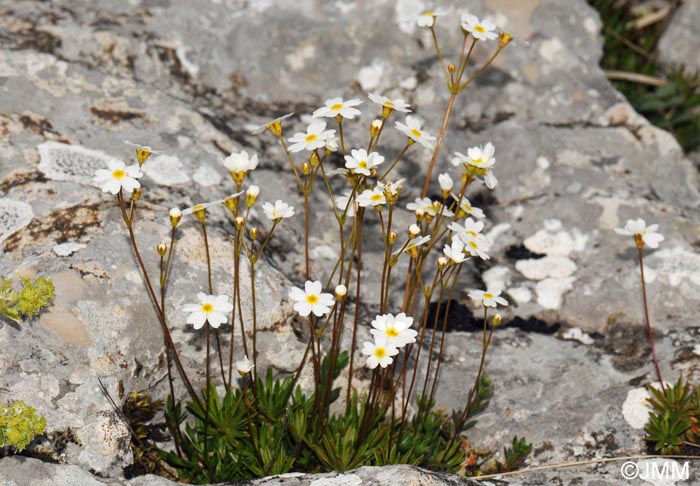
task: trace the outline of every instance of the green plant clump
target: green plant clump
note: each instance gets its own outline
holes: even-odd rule
[[[646,428],[648,434],[646,438],[653,447],[655,452],[666,455],[680,454],[685,446],[696,448],[700,445],[700,389],[682,382],[680,378],[673,387],[666,386],[665,392],[652,386],[648,387],[651,397],[648,401],[652,408]]]
[[[15,447],[18,451],[22,451],[36,436],[44,432],[46,424],[46,420],[44,416],[37,416],[36,409],[21,401],[15,401],[8,405],[0,405],[0,447],[10,446]]]
[[[3,276],[0,286],[0,313],[10,319],[18,323],[20,322],[21,318],[31,318],[38,314],[44,307],[48,306],[51,301],[54,297],[55,287],[51,280],[47,277],[31,278],[21,278],[22,288],[18,293],[13,286],[13,279],[7,279]]]

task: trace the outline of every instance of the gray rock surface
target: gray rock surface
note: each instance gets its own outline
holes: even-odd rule
[[[700,40],[697,35],[697,26],[700,22],[700,0],[684,0],[673,16],[658,45],[659,57],[666,62],[685,65],[691,71],[700,71],[700,60],[697,54],[700,47]]]
[[[126,391],[148,389],[164,397],[166,386],[162,340],[113,200],[93,185],[92,174],[109,160],[133,156],[122,140],[148,144],[166,153],[147,162],[140,240],[149,268],[157,268],[156,244],[168,237],[167,209],[226,197],[233,188],[218,159],[237,149],[256,151],[262,163],[250,178],[262,187],[261,200],[283,199],[302,207],[285,160],[269,136],[249,136],[248,127],[287,112],[310,113],[327,98],[378,92],[407,99],[433,134],[438,131],[447,97],[427,34],[412,26],[413,8],[429,7],[419,0],[386,0],[373,2],[182,0],[116,2],[79,0],[1,2],[0,96],[0,275],[48,274],[58,286],[55,305],[37,319],[17,326],[0,323],[0,388],[4,398],[23,399],[47,416],[47,436],[43,443],[61,466],[20,457],[0,459],[0,480],[14,486],[33,473],[37,484],[117,484],[131,459],[127,432],[98,388],[99,377],[117,400],[121,384]],[[477,445],[498,450],[515,435],[527,437],[536,447],[530,466],[643,453],[638,390],[653,378],[643,326],[633,244],[611,231],[631,217],[658,223],[667,240],[647,258],[650,303],[665,378],[673,381],[681,372],[697,383],[700,282],[698,175],[670,135],[639,117],[605,79],[598,66],[602,43],[599,18],[582,0],[483,0],[468,3],[472,13],[494,15],[498,24],[518,37],[483,78],[458,100],[436,173],[450,170],[447,153],[492,141],[497,149],[499,187],[491,194],[481,187],[469,194],[486,212],[494,249],[491,262],[464,276],[463,288],[505,284],[510,302],[486,367],[497,390],[490,406],[468,438]],[[258,264],[262,362],[284,371],[293,368],[303,352],[285,289],[301,280],[301,224],[289,224],[273,238],[274,251]],[[177,310],[207,284],[200,231],[192,221],[181,226],[169,302],[174,335],[187,364],[202,363],[202,337],[181,324],[186,316]],[[451,333],[439,400],[447,408],[460,407],[478,363],[479,334],[459,331]],[[619,465],[611,463],[513,477],[507,483],[620,484]],[[455,477],[429,476],[408,467],[357,470],[365,484],[468,484]],[[213,251],[218,291],[230,294],[230,250],[223,236],[228,224],[224,211],[211,211]],[[430,154],[417,148],[397,172],[408,179],[403,204],[418,196]],[[321,214],[311,226],[319,276],[324,270],[329,219]],[[456,20],[442,17],[438,30],[446,53],[459,48]],[[373,108],[365,101],[361,123],[348,126],[348,137],[362,139]],[[386,133],[386,154],[400,151],[404,139],[394,131]],[[370,243],[366,258],[369,278],[380,257]],[[164,479],[136,478],[130,484],[168,484]],[[406,210],[397,214],[397,224],[408,225],[412,215]],[[471,307],[462,307],[457,320],[471,321]],[[300,130],[304,123],[295,116],[286,131]],[[283,484],[313,484],[317,479],[303,478]],[[459,13],[463,2],[443,2]],[[476,50],[475,59],[484,61],[489,52]]]

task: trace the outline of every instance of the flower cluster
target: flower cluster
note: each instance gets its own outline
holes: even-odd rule
[[[373,342],[367,341],[363,343],[362,352],[367,358],[367,366],[372,369],[378,366],[385,368],[393,362],[393,357],[399,353],[399,349],[409,344],[416,342],[417,331],[410,329],[413,323],[413,317],[407,317],[405,313],[401,313],[395,316],[391,314],[378,315],[371,323],[373,328],[369,332],[375,337]]]

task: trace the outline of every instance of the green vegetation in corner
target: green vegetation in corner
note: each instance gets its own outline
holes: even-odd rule
[[[0,447],[11,446],[21,452],[36,436],[41,434],[45,431],[46,421],[44,416],[37,415],[36,409],[28,405],[22,401],[15,401],[8,405],[0,405]]]
[[[13,286],[13,279],[7,279],[3,276],[0,285],[0,314],[14,321],[19,323],[22,317],[31,318],[40,312],[40,310],[47,306],[54,297],[55,288],[53,283],[48,277],[30,278],[21,278],[22,288],[18,293]]]
[[[601,65],[618,90],[625,96],[634,108],[656,126],[671,132],[686,152],[700,148],[700,72],[690,73],[683,65],[675,66],[660,61],[655,54],[657,44],[670,19],[680,2],[673,0],[668,1],[664,7],[658,10],[651,10],[652,6],[633,0],[587,0],[599,13],[604,25],[604,51]]]

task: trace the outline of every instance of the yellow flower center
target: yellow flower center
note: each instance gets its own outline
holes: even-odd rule
[[[476,25],[474,28],[474,30],[480,33],[484,33],[485,31],[484,27],[480,25]]]
[[[307,303],[311,305],[315,305],[319,300],[318,296],[314,294],[309,294],[311,295],[307,295],[306,300]]]
[[[469,242],[470,247],[475,248],[473,249],[478,249],[478,246],[476,242],[472,241]]]
[[[390,107],[394,107],[395,105],[396,104],[391,101],[385,101],[384,104],[385,106]]]
[[[494,298],[493,294],[489,293],[484,293],[483,295],[484,299],[492,299]]]
[[[390,337],[397,337],[399,336],[399,332],[393,327],[386,329],[386,335]]]
[[[366,169],[368,166],[367,161],[365,160],[361,160],[359,161],[358,162],[358,167]]]
[[[431,11],[427,11],[423,13],[423,16],[433,16],[433,12]]]
[[[477,164],[481,164],[485,161],[483,161],[483,157],[481,157],[477,159],[472,159],[473,163]]]
[[[410,131],[415,137],[420,138],[422,137],[422,135],[420,131],[416,129],[411,129]]]
[[[318,136],[319,135],[314,134],[310,134],[306,136],[305,141],[307,143],[313,142],[313,141],[317,140]]]
[[[335,104],[330,107],[330,109],[333,111],[338,111],[342,109],[344,105],[342,104]]]
[[[118,169],[112,172],[114,173],[112,174],[113,178],[117,179],[121,179],[125,177],[126,177],[126,173],[124,170]]]
[[[372,200],[370,201],[379,201],[383,199],[384,198],[383,194],[375,193],[377,194],[373,194],[370,199]]]
[[[206,209],[203,204],[200,204],[193,206],[192,210],[194,211],[192,212],[197,212]]]
[[[381,347],[377,347],[379,348],[375,348],[374,353],[375,357],[379,359],[384,358],[386,355],[386,349]]]
[[[201,307],[201,311],[208,314],[209,312],[210,314],[213,310],[214,309],[212,304],[210,303],[203,303]]]
[[[475,238],[477,237],[477,233],[473,231],[469,231],[471,230],[467,231],[466,232],[466,233],[474,237]]]

